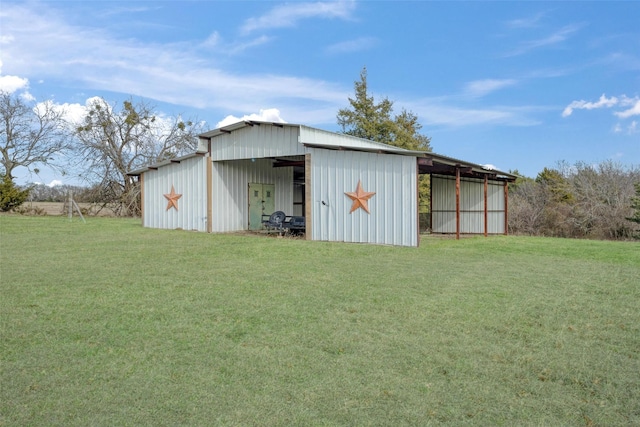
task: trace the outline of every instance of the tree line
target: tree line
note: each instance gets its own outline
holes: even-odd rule
[[[520,178],[509,186],[509,231],[518,234],[578,238],[609,239],[626,239],[640,236],[640,169],[636,167],[626,167],[613,161],[605,161],[598,164],[590,164],[579,162],[572,165],[562,161],[554,168],[545,168],[534,178]]]
[[[79,201],[101,203],[121,215],[138,215],[140,211],[140,191],[137,181],[126,173],[135,169],[193,152],[197,146],[197,136],[207,130],[204,123],[191,119],[163,116],[148,102],[130,99],[118,105],[97,97],[88,101],[84,116],[78,121],[69,121],[64,110],[50,102],[35,103],[8,93],[0,93],[0,211],[7,211],[27,200],[64,200],[58,189],[40,185],[21,189],[13,183],[15,168],[23,167],[36,174],[43,165],[64,172],[69,170],[80,171],[79,175],[88,183],[86,187],[72,189]],[[640,171],[637,167],[626,168],[614,162],[607,161],[597,165],[560,163],[556,168],[546,168],[534,178],[522,177],[510,185],[509,216],[509,231],[516,234],[607,239],[623,239],[640,236]],[[337,122],[343,133],[412,150],[431,151],[430,138],[422,133],[418,117],[413,112],[403,109],[395,115],[392,101],[385,97],[379,102],[370,94],[367,79],[367,70],[363,67],[358,80],[354,82],[354,98],[348,98],[349,106],[338,111]],[[419,183],[420,206],[429,206],[429,180],[422,176]]]

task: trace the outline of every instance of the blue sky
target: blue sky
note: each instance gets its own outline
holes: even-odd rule
[[[611,159],[624,165],[640,165],[640,2],[540,2],[337,1],[333,2],[219,1],[3,1],[0,10],[0,89],[64,105],[71,112],[81,112],[86,100],[97,95],[116,103],[133,96],[150,100],[160,112],[205,120],[211,129],[230,116],[277,119],[337,132],[336,111],[347,106],[362,67],[367,67],[370,94],[392,100],[398,113],[403,107],[417,114],[434,152],[535,177],[545,167],[554,167],[558,161],[596,163]],[[38,177],[23,173],[17,181],[70,181],[47,170]]]

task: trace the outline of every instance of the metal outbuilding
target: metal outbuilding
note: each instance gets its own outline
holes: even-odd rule
[[[249,121],[242,121],[201,134],[197,153],[133,171],[128,175],[139,176],[142,192],[142,222],[145,227],[213,232],[229,232],[263,229],[263,217],[279,210],[291,216],[304,217],[306,227],[305,238],[311,240],[335,241],[417,246],[419,242],[418,193],[418,175],[431,174],[432,231],[438,233],[456,233],[501,234],[507,231],[507,182],[515,180],[514,175],[429,152],[406,150],[384,144],[295,124]]]

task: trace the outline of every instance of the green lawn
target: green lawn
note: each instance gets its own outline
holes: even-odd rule
[[[137,220],[87,218],[87,223],[62,217],[28,217],[0,215],[0,426],[117,426],[276,425],[284,426],[515,425],[582,425],[621,426],[640,425],[640,247],[638,243],[516,237],[469,238],[460,240],[425,237],[419,249],[368,245],[312,242],[294,239],[143,229]]]

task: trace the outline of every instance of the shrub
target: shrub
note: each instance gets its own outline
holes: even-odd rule
[[[9,175],[1,174],[0,177],[0,211],[7,212],[19,206],[26,201],[29,195],[30,188],[22,189],[15,184]]]

